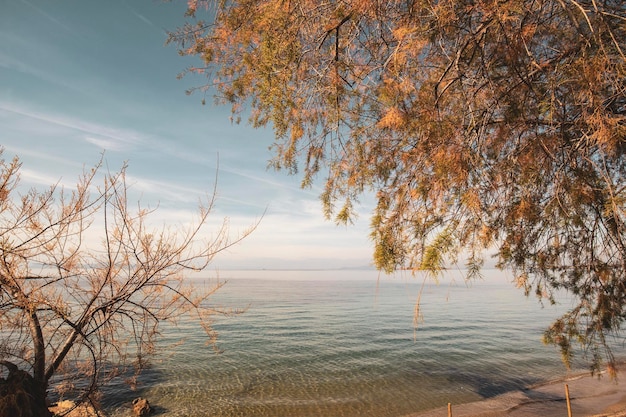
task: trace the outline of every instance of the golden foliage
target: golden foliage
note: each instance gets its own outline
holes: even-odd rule
[[[226,102],[250,106],[253,126],[272,124],[276,132],[275,166],[302,173],[307,187],[323,166],[329,174],[322,198],[326,217],[331,218],[338,209],[343,222],[353,212],[346,203],[335,209],[335,201],[353,201],[371,187],[379,200],[371,222],[375,264],[383,270],[424,266],[435,269],[459,254],[472,252],[472,268],[479,264],[481,245],[495,245],[500,266],[534,277],[526,287],[550,298],[551,290],[566,289],[574,293],[580,303],[572,318],[564,339],[553,338],[562,349],[571,349],[567,340],[580,338],[584,346],[604,346],[603,333],[619,329],[626,314],[626,189],[624,153],[626,146],[626,14],[622,1],[513,0],[505,2],[457,0],[393,2],[366,0],[321,3],[316,1],[245,0],[223,3],[198,0],[198,4],[211,4],[220,11],[212,24],[188,25],[172,33],[169,40],[180,43],[182,54],[196,54],[194,44],[212,53],[205,55],[209,84]],[[598,305],[600,293],[616,302]],[[608,280],[598,272],[609,270],[614,278]],[[445,250],[439,245],[447,233]],[[616,320],[605,320],[604,311]]]
[[[388,110],[378,122],[378,126],[381,128],[401,129],[405,123],[405,116],[397,107],[393,107]]]

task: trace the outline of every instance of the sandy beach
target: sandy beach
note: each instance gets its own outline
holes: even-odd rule
[[[464,404],[452,404],[452,417],[496,417],[500,416],[523,417],[568,417],[568,412],[564,385],[568,385],[573,417],[626,417],[626,379],[626,368],[621,367],[617,381],[613,380],[606,375],[599,376],[592,376],[588,373],[576,375],[563,379],[529,387],[524,390],[511,392],[481,401]],[[425,412],[407,415],[407,417],[447,417],[447,406]]]

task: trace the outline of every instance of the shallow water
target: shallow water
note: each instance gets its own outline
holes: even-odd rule
[[[422,279],[380,277],[373,271],[228,271],[220,274],[229,281],[212,299],[217,304],[249,308],[244,314],[230,318],[219,318],[215,325],[220,335],[219,346],[225,352],[218,355],[205,345],[201,331],[191,323],[182,324],[176,331],[165,330],[164,345],[184,337],[185,341],[171,354],[161,355],[140,379],[140,391],[131,393],[124,385],[111,387],[105,404],[114,416],[128,415],[127,402],[139,395],[147,397],[162,416],[204,416],[286,416],[295,417],[400,416],[441,406],[449,402],[460,403],[478,400],[566,374],[556,349],[540,343],[543,331],[560,310],[551,306],[542,309],[535,299],[527,299],[505,278],[493,271],[486,280],[467,286],[462,279],[448,276],[438,285],[429,283],[424,286],[420,305],[421,319],[417,332],[413,327],[414,307],[422,286]]]

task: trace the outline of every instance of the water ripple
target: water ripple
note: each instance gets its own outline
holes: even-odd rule
[[[218,320],[215,326],[220,335],[220,347],[226,352],[217,356],[205,343],[202,334],[192,322],[182,323],[177,330],[164,329],[164,342],[172,343],[183,334],[186,341],[172,353],[163,354],[141,378],[140,394],[149,398],[162,416],[215,417],[314,417],[393,417],[441,406],[449,401],[460,402],[477,400],[548,378],[564,371],[556,352],[540,343],[541,332],[558,313],[555,309],[541,309],[536,303],[530,302],[509,285],[426,286],[421,308],[424,319],[415,333],[413,326],[413,307],[422,283],[389,279],[377,282],[375,273],[360,272],[361,280],[344,280],[348,272],[325,272],[318,272],[323,281],[299,280],[294,272],[271,273],[295,280],[233,279],[216,295],[222,305],[250,306],[246,313],[231,319]],[[110,388],[115,398],[105,403],[114,417],[129,415],[124,405],[135,393],[127,393],[121,385]]]

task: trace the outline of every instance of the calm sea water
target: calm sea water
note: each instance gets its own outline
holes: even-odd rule
[[[420,302],[422,319],[416,332],[413,325],[414,309],[423,281],[406,276],[386,277],[372,271],[230,271],[219,274],[229,282],[212,299],[217,305],[249,307],[244,314],[230,318],[219,318],[214,326],[220,334],[219,346],[224,352],[216,355],[193,323],[182,324],[176,331],[167,330],[164,334],[165,345],[183,337],[185,341],[171,354],[161,355],[141,378],[139,391],[129,392],[126,386],[113,387],[106,405],[114,417],[128,415],[127,402],[140,395],[146,397],[163,416],[216,417],[288,416],[293,417],[400,416],[441,406],[451,402],[456,404],[477,400],[564,375],[566,371],[556,350],[540,343],[543,331],[560,310],[549,305],[543,309],[534,298],[528,299],[505,278],[491,271],[486,279],[467,286],[462,278],[445,277],[439,284],[426,283]]]

